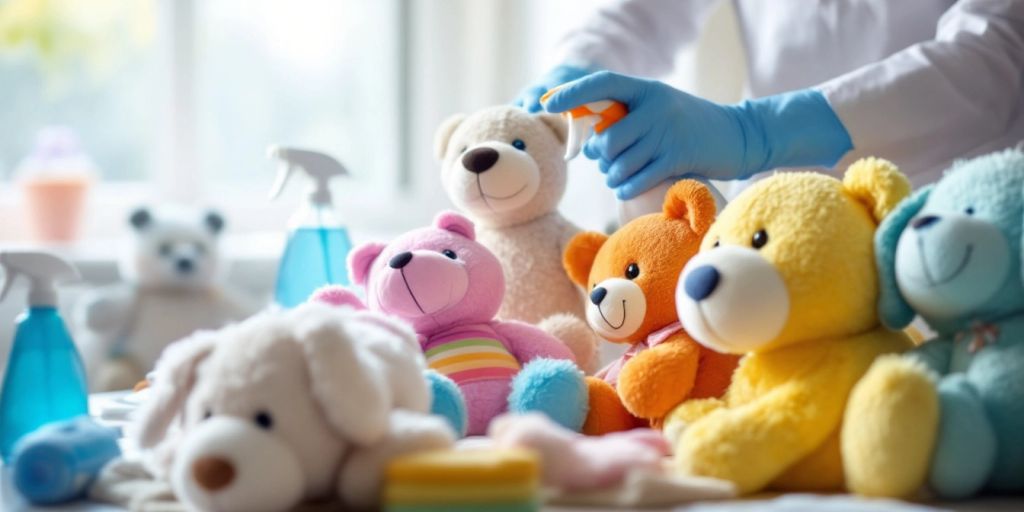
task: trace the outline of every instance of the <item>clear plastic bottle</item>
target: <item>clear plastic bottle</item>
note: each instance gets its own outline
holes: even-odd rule
[[[345,168],[333,158],[323,153],[292,148],[272,147],[269,152],[271,157],[281,160],[282,165],[270,196],[277,198],[295,167],[302,170],[314,181],[307,199],[289,222],[289,233],[284,252],[280,262],[275,291],[275,303],[289,308],[305,302],[316,289],[329,284],[346,285],[350,283],[345,262],[352,246],[347,230],[338,219],[334,211],[328,183],[332,177],[348,174]]]
[[[6,463],[9,459],[15,443],[23,436],[46,424],[88,413],[88,393],[86,375],[80,355],[56,307],[56,292],[54,286],[56,280],[78,277],[74,267],[50,253],[26,251],[0,253],[0,264],[5,270],[7,281],[0,295],[0,301],[5,297],[13,282],[19,275],[27,277],[30,282],[28,308],[16,321],[16,331],[0,395],[0,453]]]

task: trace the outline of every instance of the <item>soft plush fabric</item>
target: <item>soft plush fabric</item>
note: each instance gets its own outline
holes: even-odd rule
[[[597,334],[612,342],[630,345],[627,352],[590,379],[590,411],[583,431],[590,434],[600,434],[646,424],[658,426],[665,414],[688,398],[719,397],[727,387],[738,358],[700,346],[679,326],[674,297],[677,281],[683,266],[699,247],[701,239],[715,217],[715,201],[705,186],[693,180],[681,180],[669,190],[664,200],[663,211],[634,219],[610,236],[594,232],[580,233],[571,240],[564,254],[564,267],[569,276],[590,294],[586,317]]]
[[[411,231],[386,244],[369,243],[355,248],[349,256],[350,275],[356,285],[365,286],[367,307],[399,318],[411,325],[418,335],[420,348],[426,355],[429,367],[453,379],[464,395],[468,414],[468,435],[483,434],[492,418],[502,412],[532,410],[546,412],[569,428],[579,429],[584,418],[587,404],[583,374],[574,364],[574,354],[558,339],[527,323],[494,319],[504,297],[505,283],[500,263],[492,253],[475,239],[475,226],[469,219],[453,212],[442,212],[432,226]],[[327,287],[319,291],[312,299],[349,302],[356,299],[339,299],[336,295],[353,292]],[[543,363],[544,359],[564,360],[571,364]]]
[[[881,325],[876,311],[878,291],[872,241],[879,221],[909,190],[909,183],[891,163],[870,158],[853,164],[842,181],[823,174],[797,172],[774,175],[750,187],[725,208],[705,236],[700,253],[688,262],[678,282],[677,305],[684,328],[703,345],[736,354],[745,354],[724,397],[684,402],[666,418],[666,430],[675,437],[675,465],[681,473],[721,478],[734,482],[742,494],[764,489],[817,491],[840,490],[845,486],[841,438],[859,426],[843,425],[845,405],[851,390],[878,355],[903,351],[912,345],[902,332],[890,331]],[[755,301],[765,307],[736,307]]]
[[[1014,148],[956,164],[941,181],[903,202],[878,230],[876,247],[883,291],[880,311],[883,321],[895,328],[905,326],[917,313],[939,334],[910,353],[904,366],[919,364],[942,376],[937,387],[941,412],[934,449],[925,454],[914,454],[914,464],[929,465],[928,481],[933,491],[946,498],[964,498],[987,490],[1000,493],[1024,492],[1024,370],[1024,300],[1022,236],[1024,221],[1024,152]],[[907,416],[902,429],[929,432],[936,428],[936,418]],[[908,371],[895,365],[887,370],[879,367],[876,378],[894,380]],[[892,409],[915,407],[911,399],[890,403]],[[899,439],[879,439],[898,451]]]
[[[498,318],[536,324],[553,315],[567,313],[577,320],[573,326],[557,325],[561,331],[551,333],[558,336],[568,330],[563,339],[572,348],[581,367],[589,372],[597,365],[596,340],[583,323],[584,298],[564,274],[560,264],[562,252],[568,241],[579,229],[556,211],[566,187],[566,164],[563,157],[567,126],[561,116],[545,114],[534,115],[512,106],[493,106],[468,115],[459,114],[451,117],[440,126],[435,137],[436,155],[442,166],[441,178],[449,198],[478,225],[479,242],[494,252],[503,265],[507,284],[505,299],[498,313]]]
[[[670,449],[664,438],[659,432],[649,429],[638,429],[599,436],[584,436],[561,427],[542,415],[535,414],[515,415],[500,416],[491,424],[488,434],[498,446],[531,449],[539,454],[543,470],[543,480],[546,485],[557,488],[571,490],[600,489],[620,484],[630,470],[660,471],[662,459],[669,455]]]
[[[190,335],[197,330],[217,328],[250,315],[259,309],[222,283],[219,239],[226,223],[220,213],[184,208],[137,208],[128,218],[132,230],[121,259],[120,270],[123,282],[89,291],[75,306],[72,325],[90,379],[90,389],[95,392],[130,389],[150,371],[165,347],[172,342]]]
[[[371,312],[308,303],[289,311],[267,312],[222,330],[204,332],[171,346],[158,363],[149,399],[142,407],[130,431],[155,475],[170,482],[178,499],[191,508],[212,511],[245,510],[285,510],[303,501],[339,497],[354,507],[369,507],[377,503],[385,465],[395,456],[420,450],[449,448],[455,436],[443,421],[427,414],[431,394],[423,375],[425,364],[412,331],[399,322]]]

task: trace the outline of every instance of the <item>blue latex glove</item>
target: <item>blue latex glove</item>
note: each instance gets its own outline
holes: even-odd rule
[[[693,175],[719,180],[741,179],[769,169],[793,166],[833,166],[852,146],[849,134],[820,92],[810,89],[747,101],[734,105],[721,105],[680,91],[658,81],[642,79],[606,72],[598,72],[572,82],[553,94],[545,105],[548,112],[559,113],[589,102],[611,99],[625,103],[630,111],[624,118],[588,140],[582,151],[587,157],[598,161],[607,183],[620,199],[630,199],[669,179]]]
[[[550,89],[562,84],[573,81],[589,74],[595,70],[569,65],[559,65],[549,71],[535,83],[528,86],[519,93],[513,104],[533,113],[540,112],[542,107],[539,101],[541,96]]]

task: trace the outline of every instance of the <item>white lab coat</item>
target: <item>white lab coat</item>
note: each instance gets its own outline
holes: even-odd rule
[[[903,169],[917,186],[936,181],[953,160],[1013,146],[1024,140],[1024,0],[804,0],[798,1],[734,0],[747,57],[750,95],[756,97],[810,87],[820,89],[850,133],[854,148],[836,167],[842,168],[857,158],[872,155],[890,159]],[[661,77],[671,72],[678,50],[695,39],[716,0],[619,0],[598,9],[564,39],[558,55],[562,62],[594,66],[633,75]]]

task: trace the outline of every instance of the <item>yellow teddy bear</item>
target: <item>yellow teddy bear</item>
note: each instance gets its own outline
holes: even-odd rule
[[[876,310],[879,293],[872,238],[880,221],[911,190],[908,181],[889,161],[866,158],[851,165],[842,181],[821,173],[791,173],[775,175],[750,187],[722,212],[703,240],[701,252],[687,264],[678,282],[676,305],[685,329],[701,343],[722,353],[745,354],[723,399],[690,400],[676,408],[666,420],[666,432],[675,444],[676,465],[682,473],[720,478],[734,482],[743,494],[764,489],[814,491],[842,490],[846,487],[844,461],[871,465],[862,453],[853,458],[841,453],[841,438],[870,427],[844,420],[847,397],[877,356],[905,351],[913,345],[905,333],[890,331],[881,325]],[[930,414],[936,414],[931,382],[921,381],[910,391],[932,400]]]

